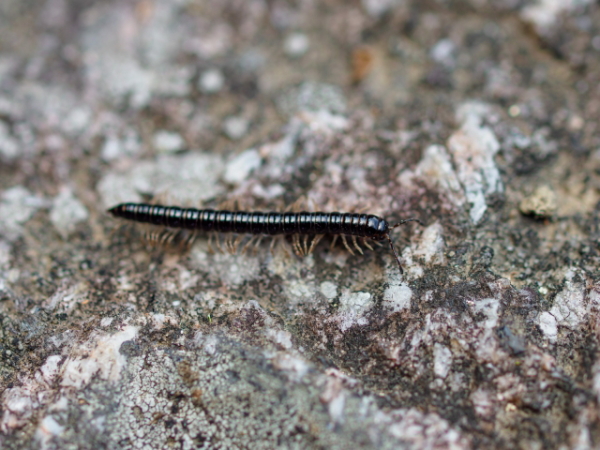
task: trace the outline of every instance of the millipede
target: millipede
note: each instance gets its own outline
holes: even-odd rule
[[[281,212],[237,211],[187,208],[139,203],[122,203],[107,210],[113,216],[136,222],[162,226],[174,229],[190,230],[208,233],[212,232],[244,234],[262,237],[266,236],[289,235],[293,236],[293,247],[296,254],[303,255],[310,253],[324,235],[334,235],[334,241],[340,236],[346,248],[354,255],[352,248],[348,242],[347,237],[351,238],[353,246],[358,252],[363,253],[356,239],[361,238],[364,245],[373,250],[368,241],[382,241],[387,239],[402,274],[403,268],[390,236],[390,231],[408,222],[415,221],[421,223],[419,219],[413,218],[405,219],[393,225],[386,220],[376,215],[368,214],[333,212]],[[313,239],[309,247],[308,239],[311,235]],[[300,242],[300,236],[304,236],[304,242]]]

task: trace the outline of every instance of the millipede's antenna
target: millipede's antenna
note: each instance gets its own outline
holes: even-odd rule
[[[388,240],[391,248],[399,267],[400,272],[401,276],[404,272],[398,255],[393,245],[389,232],[388,231],[387,238]],[[406,219],[402,220],[394,225],[390,227],[390,230],[395,228],[408,222],[415,221],[419,223],[420,225],[424,225],[423,224],[419,219],[415,218],[408,218],[410,219]]]

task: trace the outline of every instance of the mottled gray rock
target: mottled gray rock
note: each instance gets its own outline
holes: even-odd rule
[[[396,0],[267,2],[261,0],[100,2],[3,0],[0,9],[0,448],[20,448],[597,448],[600,444],[600,251],[600,131],[600,9],[595,1],[467,1],[428,3]],[[396,221],[417,218],[391,233],[405,270],[402,276],[386,242],[361,256],[326,237],[309,256],[295,257],[289,240],[254,239],[194,236],[126,225],[105,213],[107,208],[128,201],[280,211],[298,208],[368,212]]]

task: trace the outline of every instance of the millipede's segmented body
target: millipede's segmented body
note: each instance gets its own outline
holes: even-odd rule
[[[316,235],[322,234],[345,235],[381,240],[387,237],[389,230],[389,225],[386,220],[374,215],[331,212],[289,212],[285,213],[273,212],[251,212],[171,207],[156,205],[129,203],[125,203],[110,209],[109,212],[118,217],[139,222],[169,227],[210,232],[275,235],[287,234]]]
[[[114,216],[137,222],[145,223],[173,228],[211,232],[247,234],[256,235],[311,235],[318,236],[323,234],[357,237],[379,241],[387,239],[399,265],[402,273],[402,268],[389,234],[390,230],[404,223],[415,219],[407,219],[391,227],[386,220],[375,215],[333,212],[254,212],[185,208],[137,203],[122,203],[108,210]],[[355,242],[355,249],[359,246]],[[350,249],[344,239],[346,246]]]

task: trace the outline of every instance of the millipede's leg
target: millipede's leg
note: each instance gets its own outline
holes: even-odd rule
[[[334,247],[336,242],[339,237],[339,235],[334,235],[334,236],[331,243],[330,248],[330,250],[333,250]]]
[[[238,237],[233,241],[232,246],[233,253],[231,254],[236,254],[239,248],[240,243],[241,243],[245,236],[240,234],[240,235],[236,236]]]
[[[363,239],[362,242],[368,249],[372,251],[374,250],[372,246],[370,244],[368,240],[369,239]]]
[[[191,232],[186,235],[186,236],[184,240],[183,239],[181,244],[183,251],[187,252],[188,251],[190,250],[196,238],[196,234],[195,232]]]
[[[221,247],[221,242],[220,235],[218,234],[216,234],[215,237],[216,248],[218,249],[220,253],[225,253],[222,246]]]
[[[253,254],[256,255],[258,251],[259,246],[264,237],[264,235],[259,235],[257,240],[254,246]]]
[[[302,253],[300,245],[300,240],[299,235],[295,234],[292,237],[292,246],[295,254],[299,256],[302,256]]]
[[[279,236],[278,235],[278,239],[281,244],[281,248],[282,248],[286,256],[289,257],[291,256],[290,252],[288,251],[289,247],[288,241],[287,241],[285,236],[283,235]]]
[[[162,245],[170,245],[178,234],[178,231],[173,230],[169,230],[164,232],[164,233],[161,237],[161,241],[160,241]]]
[[[245,255],[252,243],[256,236],[251,236],[249,240],[244,244],[240,252],[241,255]]]
[[[308,243],[309,235],[304,235],[302,250],[303,248],[303,256],[304,256],[308,255],[308,248],[309,250]]]
[[[276,241],[279,236],[275,237],[273,237],[271,238],[271,242],[269,246],[269,250],[272,256],[273,254],[274,256],[274,252]]]
[[[308,251],[309,254],[313,252],[316,246],[323,237],[325,235],[321,234],[314,236],[314,237],[311,243],[310,247]]]
[[[350,253],[351,255],[355,255],[354,254],[353,250],[350,247],[348,243],[345,235],[342,235],[342,240],[346,248]]]
[[[211,243],[214,237],[213,233],[209,233],[208,236],[208,243],[207,241],[208,247],[208,252],[209,254],[213,254],[215,253],[213,248],[212,247]]]
[[[359,245],[356,236],[352,236],[352,238],[354,246],[361,255],[364,255],[364,253],[362,249]]]
[[[304,205],[306,205],[306,198],[304,195],[300,197],[285,210],[285,212],[300,212],[303,208]]]

